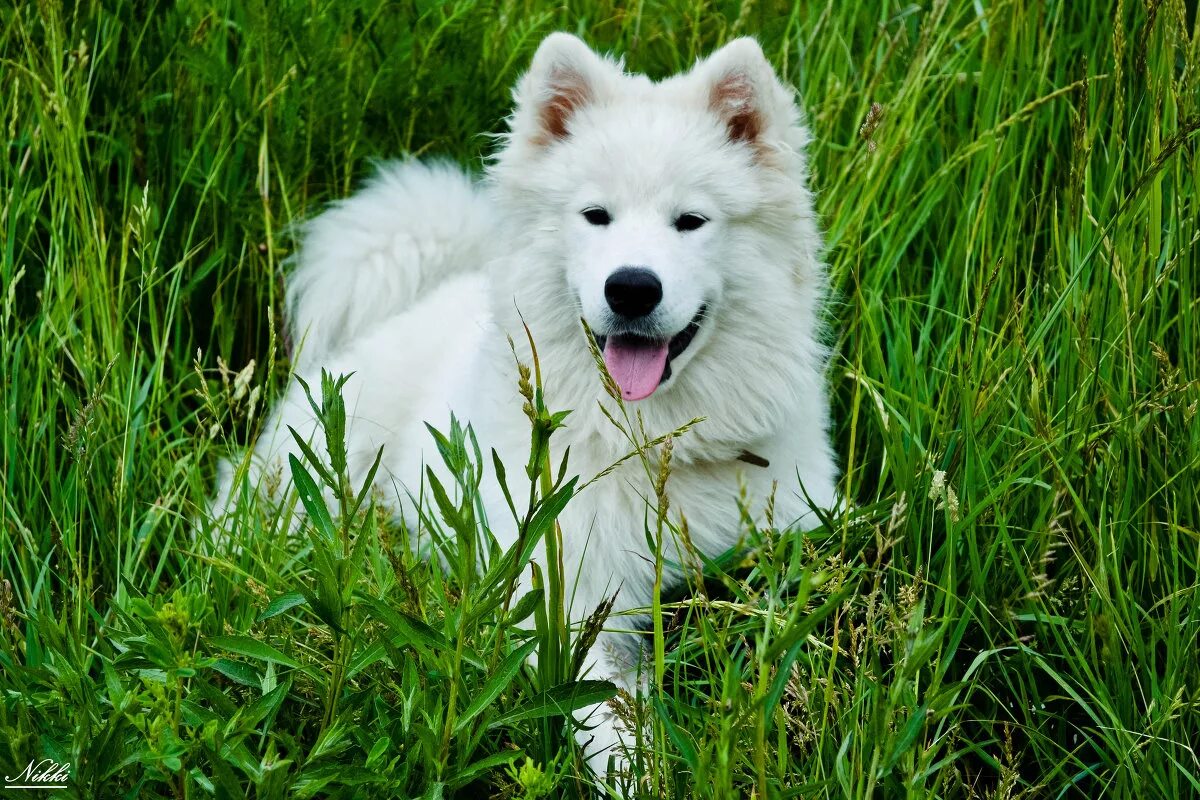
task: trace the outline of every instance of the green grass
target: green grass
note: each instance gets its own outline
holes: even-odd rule
[[[71,763],[71,797],[535,797],[585,794],[580,762],[552,711],[572,665],[552,606],[495,596],[467,564],[479,542],[470,504],[473,451],[461,433],[445,449],[462,478],[444,529],[446,562],[412,557],[400,532],[361,512],[296,540],[265,514],[244,519],[236,549],[192,539],[220,455],[247,443],[288,372],[275,334],[290,225],[351,191],[376,157],[442,153],[477,167],[508,108],[508,90],[545,32],[564,28],[625,55],[629,68],[666,76],[732,36],[752,33],[803,97],[815,137],[811,157],[837,297],[833,403],[845,495],[857,505],[814,532],[747,531],[748,555],[723,562],[688,602],[664,608],[664,634],[652,649],[665,680],[631,711],[647,722],[636,797],[1200,797],[1200,269],[1200,35],[1194,3],[1120,1],[735,4],[384,3],[380,0],[67,4],[0,4],[0,109],[6,153],[0,168],[0,692],[0,769],[11,776],[41,757]],[[556,668],[521,668],[522,647],[556,655]]]

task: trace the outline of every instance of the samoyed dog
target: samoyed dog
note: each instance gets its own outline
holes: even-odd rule
[[[739,505],[772,510],[776,526],[811,524],[817,508],[834,505],[837,470],[830,444],[822,308],[827,283],[804,151],[809,136],[793,93],[780,82],[754,39],[734,40],[685,73],[657,82],[631,73],[569,34],[547,36],[514,92],[515,108],[482,183],[449,166],[406,162],[384,166],[361,191],[308,223],[287,286],[290,334],[299,347],[295,371],[315,386],[321,369],[352,376],[344,389],[351,474],[364,481],[381,445],[384,457],[375,483],[411,524],[424,466],[441,463],[425,422],[446,430],[452,412],[501,456],[514,498],[528,496],[525,471],[530,439],[510,336],[523,363],[532,360],[524,325],[536,344],[548,408],[573,411],[551,442],[559,456],[569,446],[571,470],[587,479],[629,455],[632,444],[607,416],[639,415],[652,438],[698,418],[704,420],[672,442],[671,469],[665,488],[670,521],[686,519],[689,543],[664,542],[666,564],[692,563],[687,546],[711,556],[735,546],[743,529]],[[569,620],[579,622],[615,593],[614,614],[650,605],[655,569],[645,533],[655,516],[656,490],[643,463],[634,457],[576,494],[560,517]],[[323,452],[320,429],[295,379],[253,450],[249,479],[259,481],[297,450],[287,427],[313,437],[314,450]],[[604,705],[582,711],[578,737],[592,767],[602,774],[613,756],[618,767],[632,735],[611,707]],[[636,691],[639,671],[636,637],[605,632],[591,649],[586,675]],[[516,529],[494,476],[484,477],[484,503],[502,548],[515,543]],[[588,329],[617,390],[610,394],[595,361]],[[236,494],[227,475],[216,508]]]

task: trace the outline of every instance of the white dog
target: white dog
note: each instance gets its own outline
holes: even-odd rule
[[[755,40],[734,40],[688,72],[656,83],[594,53],[579,38],[559,33],[546,38],[516,90],[510,129],[481,186],[451,167],[410,162],[383,167],[366,188],[309,223],[286,291],[294,342],[302,342],[296,370],[313,382],[320,369],[354,374],[345,388],[351,472],[363,480],[379,447],[385,446],[377,482],[403,515],[406,492],[418,493],[424,463],[440,463],[424,423],[445,429],[452,411],[502,456],[514,498],[527,496],[524,471],[530,441],[509,334],[525,364],[531,359],[521,320],[533,333],[550,410],[574,410],[551,443],[558,456],[569,445],[571,471],[589,478],[630,453],[630,443],[601,410],[621,415],[602,384],[580,318],[590,327],[620,393],[653,437],[702,416],[703,422],[673,442],[672,469],[666,488],[672,521],[686,515],[691,545],[710,556],[725,551],[740,539],[738,494],[744,486],[753,508],[763,509],[774,493],[774,519],[779,526],[812,523],[811,506],[833,506],[837,473],[829,441],[821,308],[827,285],[803,149],[809,137],[792,93],[780,83]],[[561,517],[570,620],[579,621],[616,592],[616,613],[650,605],[655,559],[647,550],[646,525],[654,519],[654,491],[643,465],[633,458],[574,497]],[[277,466],[296,448],[286,427],[320,438],[307,402],[294,380],[255,448],[252,479]],[[630,737],[611,708],[594,708],[580,739],[598,772]],[[636,666],[618,656],[622,634],[604,634],[589,656],[588,674],[635,690]],[[512,520],[491,476],[483,487],[490,521]],[[669,563],[689,563],[677,544],[667,541],[664,556]],[[505,548],[516,540],[512,524],[493,531]]]

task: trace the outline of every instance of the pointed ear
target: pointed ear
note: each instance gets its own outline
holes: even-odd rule
[[[580,109],[598,100],[605,92],[605,86],[619,70],[618,66],[596,54],[579,37],[557,31],[546,37],[536,51],[529,71],[520,81],[514,95],[516,106],[512,124],[513,134],[537,145],[545,145],[568,137],[571,120]]]
[[[730,141],[745,142],[764,155],[772,144],[788,138],[786,130],[798,122],[798,112],[791,92],[779,81],[757,42],[751,38],[740,38],[726,45],[696,66],[694,73],[700,79],[706,105],[724,124]]]

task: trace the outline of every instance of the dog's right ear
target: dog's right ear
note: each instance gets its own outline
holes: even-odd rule
[[[605,87],[614,74],[619,74],[619,66],[595,53],[578,37],[557,31],[546,37],[536,51],[529,71],[520,81],[514,93],[516,107],[511,124],[512,134],[540,147],[569,137],[572,119],[582,108],[597,101],[605,92]]]

